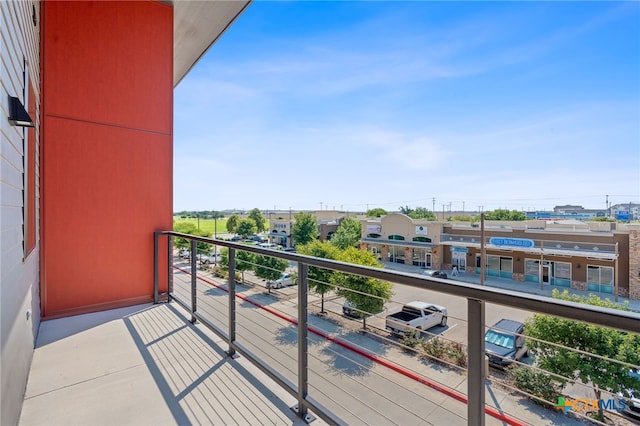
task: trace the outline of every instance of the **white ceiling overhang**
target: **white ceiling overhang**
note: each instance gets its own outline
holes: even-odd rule
[[[224,32],[249,5],[252,0],[232,0],[228,1],[214,0],[176,0],[172,2],[174,10],[174,55],[173,74],[174,88],[180,82],[206,52],[220,37]]]

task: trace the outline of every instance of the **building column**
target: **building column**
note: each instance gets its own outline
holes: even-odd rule
[[[629,298],[632,300],[640,300],[640,227],[629,231]]]

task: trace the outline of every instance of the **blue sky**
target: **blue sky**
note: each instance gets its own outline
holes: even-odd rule
[[[640,202],[640,2],[441,2],[353,1],[293,2],[260,0],[253,2],[176,88],[174,94],[174,210],[273,209],[335,209],[361,211],[378,206],[391,211],[403,206],[433,208],[435,197],[435,210],[492,210],[496,208],[550,210],[556,205],[577,204],[587,208],[604,208],[607,194],[611,203]]]

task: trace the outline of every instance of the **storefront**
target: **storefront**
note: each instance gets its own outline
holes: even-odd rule
[[[373,252],[380,261],[408,264],[424,268],[442,269],[463,273],[481,274],[481,250],[485,249],[485,272],[487,276],[551,286],[596,292],[605,295],[617,294],[625,297],[638,293],[637,285],[634,280],[630,292],[630,232],[625,229],[616,230],[615,224],[585,223],[579,226],[574,223],[566,226],[556,221],[548,224],[544,221],[501,222],[491,221],[486,223],[483,245],[479,225],[468,222],[432,222],[412,219],[402,214],[392,214],[379,218],[369,218],[363,221],[361,248]]]

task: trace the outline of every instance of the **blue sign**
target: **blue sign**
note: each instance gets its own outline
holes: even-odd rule
[[[459,247],[452,247],[454,246],[450,247],[450,251],[453,252],[460,252],[467,253],[468,251],[468,249],[467,248]]]
[[[523,248],[531,248],[535,246],[534,241],[529,239],[512,238],[494,237],[489,238],[489,243],[496,246],[503,246]]]

